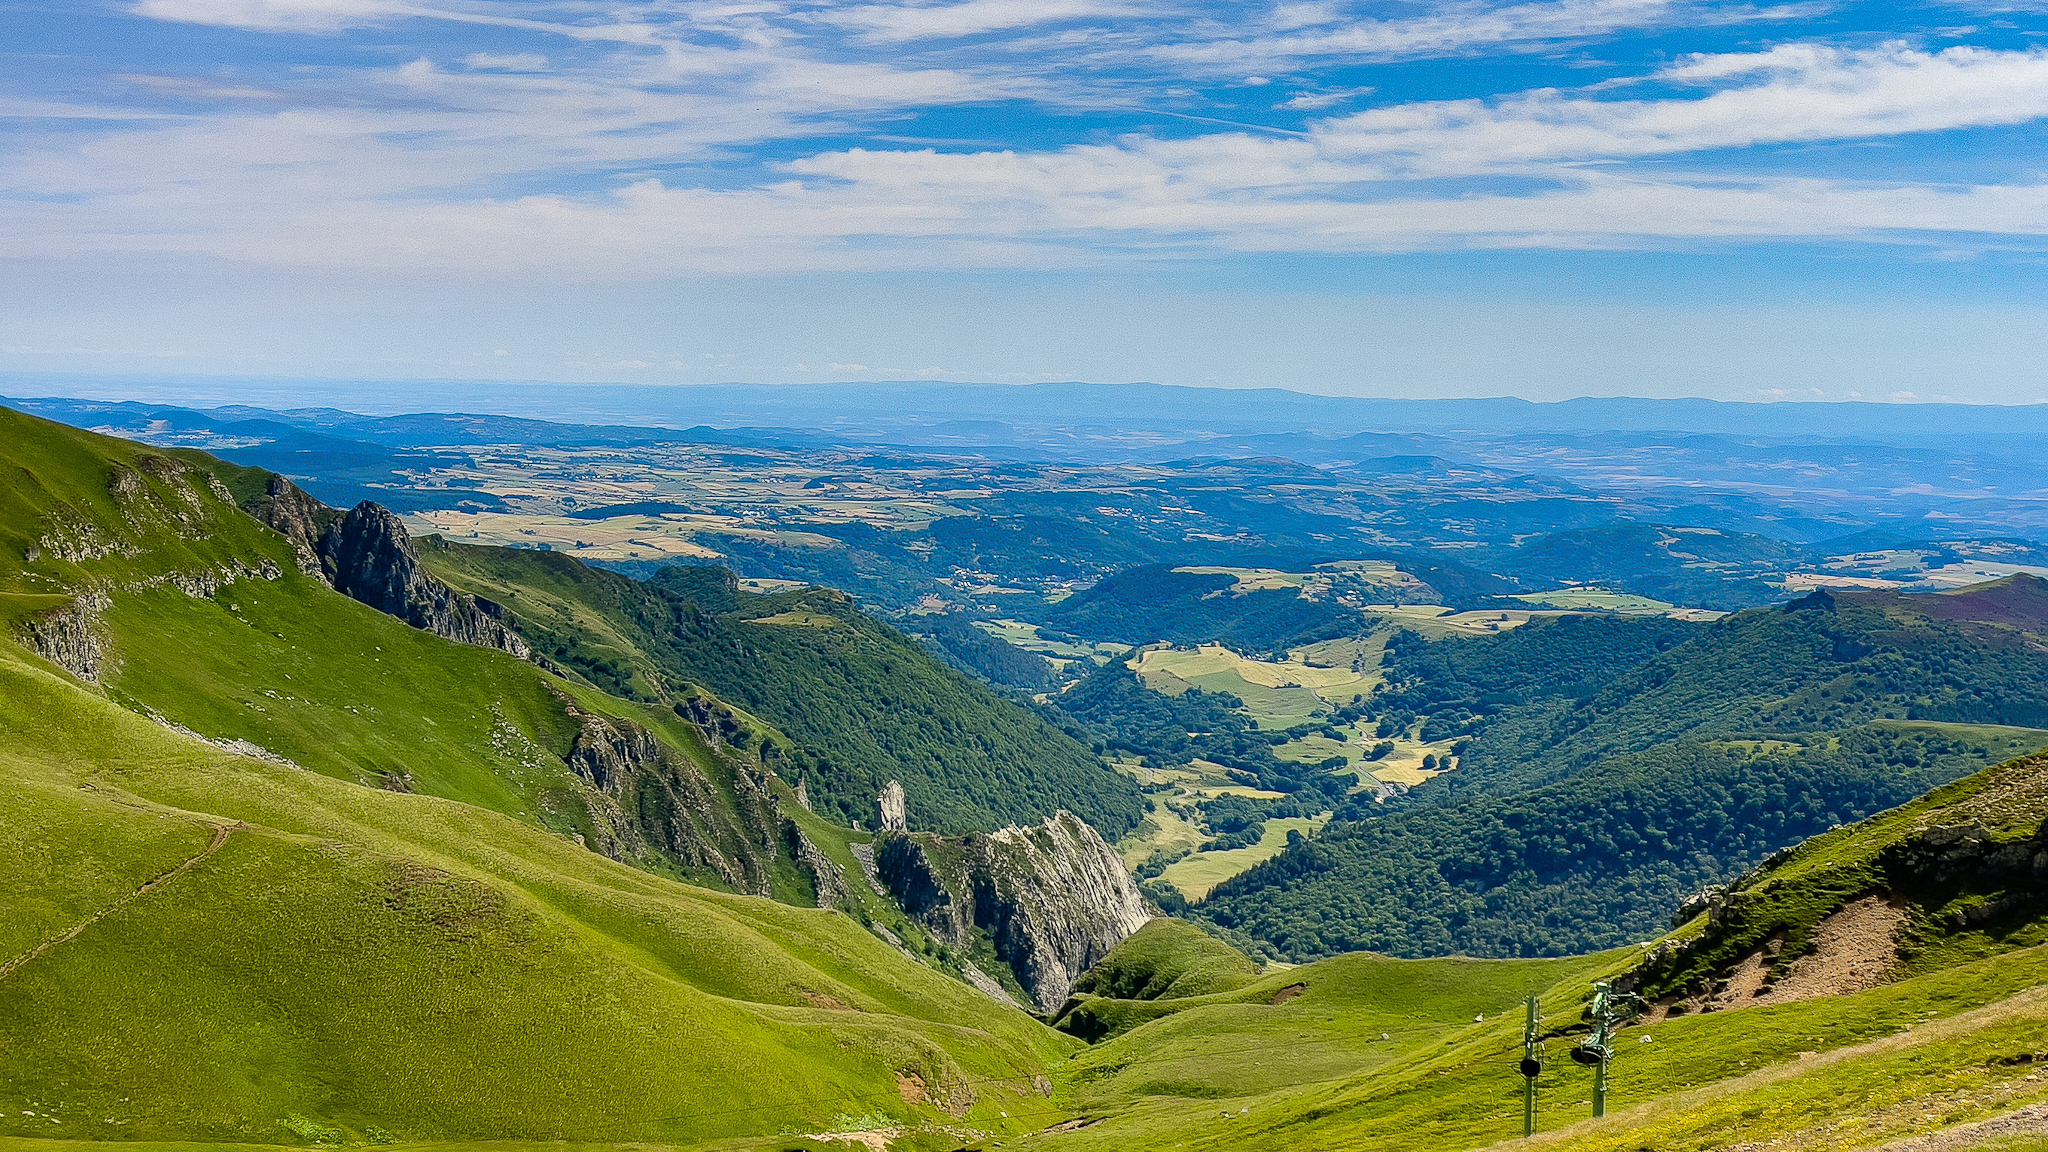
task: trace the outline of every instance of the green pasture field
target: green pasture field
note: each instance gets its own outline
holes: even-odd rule
[[[1662,614],[1673,610],[1677,605],[1634,594],[1595,589],[1565,589],[1518,595],[1512,598],[1534,605],[1562,609],[1585,609],[1609,611],[1627,614]]]
[[[1104,1119],[1095,1125],[1022,1142],[1037,1149],[1359,1149],[1470,1148],[1521,1137],[1521,997],[1539,993],[1547,1032],[1575,1026],[1591,982],[1626,967],[1633,950],[1552,961],[1390,960],[1358,953],[1274,973],[1240,990],[1186,1000],[1089,1005],[1105,1017],[1126,1009],[1136,1026],[1072,1060],[1061,1089],[1073,1107]],[[1779,1146],[1862,1147],[2048,1100],[2048,1080],[2034,1063],[1999,1063],[2011,1053],[2040,1049],[2048,1021],[2048,948],[2032,948],[1853,995],[1674,1019],[1621,1031],[1606,1120],[1590,1120],[1591,1072],[1564,1058],[1571,1037],[1551,1038],[1539,1089],[1539,1129],[1547,1146],[1635,1152],[1703,1149],[1792,1137]],[[1281,990],[1300,984],[1302,994],[1280,1000]]]
[[[1329,820],[1329,812],[1313,817],[1266,820],[1264,833],[1259,843],[1245,848],[1214,852],[1197,852],[1167,868],[1162,876],[1191,900],[1200,900],[1219,883],[1279,854],[1286,847],[1288,831],[1297,831],[1306,836],[1313,836]]]
[[[1193,685],[1207,692],[1226,692],[1242,700],[1247,714],[1262,728],[1282,729],[1301,724],[1328,712],[1333,705],[1348,702],[1370,689],[1365,677],[1348,669],[1254,660],[1214,645],[1192,650],[1155,648],[1144,651],[1133,666],[1150,688],[1176,695]]]

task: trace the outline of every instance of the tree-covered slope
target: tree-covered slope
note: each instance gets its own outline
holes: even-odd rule
[[[223,1140],[265,1143],[516,1140],[695,1142],[824,1130],[851,1117],[1005,1130],[1001,1112],[1041,1111],[1032,1080],[1065,1043],[1028,1018],[902,956],[846,916],[692,888],[615,863],[513,817],[434,797],[392,793],[226,752],[122,710],[5,641],[0,645],[0,906],[0,1136],[74,1140]]]
[[[1364,948],[1400,954],[1556,955],[1618,945],[1655,934],[1660,908],[1751,867],[1773,850],[1889,807],[1980,767],[2048,744],[2048,654],[2017,626],[1957,617],[2031,596],[2031,584],[2007,584],[2003,593],[1975,591],[1967,601],[1927,596],[1858,601],[1820,596],[1699,626],[1660,620],[1564,620],[1491,638],[1390,642],[1386,683],[1370,702],[1385,723],[1435,739],[1464,737],[1457,769],[1386,805],[1355,797],[1321,835],[1217,887],[1196,914],[1296,958]]]
[[[1122,570],[1041,614],[1052,627],[1081,635],[1133,644],[1218,642],[1240,650],[1268,652],[1352,632],[1363,625],[1358,611],[1330,601],[1305,599],[1292,589],[1236,593],[1231,590],[1237,579],[1229,574],[1181,572],[1166,563]]]
[[[875,796],[893,778],[904,785],[914,826],[949,832],[1036,823],[1064,807],[1114,838],[1134,825],[1143,813],[1135,785],[1029,709],[942,664],[912,639],[862,613],[842,593],[814,588],[761,596],[740,592],[725,568],[673,568],[640,583],[553,553],[468,546],[428,538],[421,551],[430,569],[454,586],[503,603],[541,654],[615,691],[656,699],[695,683],[771,722],[794,743],[789,774],[805,780],[815,805],[873,824]]]

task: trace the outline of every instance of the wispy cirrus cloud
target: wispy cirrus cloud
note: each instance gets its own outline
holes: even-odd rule
[[[1405,251],[1451,247],[1609,247],[1798,237],[1893,241],[1964,233],[2021,240],[2048,236],[2048,186],[2034,181],[1976,185],[1588,167],[1608,162],[1808,141],[1890,137],[2048,117],[2048,53],[1955,48],[1936,53],[1889,45],[1858,51],[1802,46],[1683,59],[1647,78],[1672,90],[1660,99],[1617,99],[1615,89],[1537,90],[1491,100],[1410,102],[1323,120],[1293,139],[1222,131],[1175,140],[1141,136],[1043,151],[835,150],[780,164],[776,178],[723,190],[643,177],[610,192],[420,202],[423,190],[452,189],[529,164],[621,162],[708,147],[749,130],[711,117],[725,105],[645,92],[631,105],[557,77],[491,77],[409,65],[397,78],[462,110],[415,111],[406,118],[298,112],[149,133],[27,167],[42,198],[10,233],[76,247],[122,244],[316,266],[575,269],[590,275],[651,275],[662,269],[1086,265],[1103,259],[1227,252]],[[811,107],[840,105],[833,80],[812,78]],[[209,230],[190,224],[248,202],[263,205]],[[914,102],[961,95],[950,79],[900,98]],[[1501,190],[1469,181],[1511,171],[1525,186]],[[145,170],[156,178],[111,188],[114,172]],[[123,236],[103,227],[111,210],[137,227]],[[856,89],[877,79],[847,76],[838,83]],[[429,153],[404,141],[438,139]]]
[[[1238,252],[1360,252],[1531,246],[1598,248],[1805,237],[1849,243],[1971,233],[2027,244],[2044,234],[2041,190],[2028,175],[1927,184],[1904,176],[1750,164],[1759,152],[1787,145],[1909,138],[2048,120],[2048,53],[2032,49],[1792,39],[1760,48],[1667,54],[1569,77],[1574,83],[1428,99],[1389,91],[1387,62],[1489,53],[1521,58],[1626,31],[1786,26],[1816,6],[1675,0],[1458,0],[1403,15],[1366,16],[1335,0],[1226,8],[1196,0],[1004,0],[828,6],[804,0],[532,0],[138,0],[143,17],[276,33],[265,41],[335,44],[317,64],[188,76],[126,76],[139,111],[123,119],[116,97],[16,104],[54,128],[17,132],[0,175],[0,250],[21,256],[145,250],[315,266],[547,269],[551,276],[637,276],[684,268],[1044,266]],[[946,150],[885,146],[902,139],[959,139]],[[390,64],[390,45],[420,41],[416,59]],[[1279,133],[1231,129],[1264,120]]]
[[[1469,53],[1487,49],[1534,50],[1564,41],[1583,41],[1630,29],[1727,24],[1780,23],[1808,17],[1833,5],[1807,2],[1768,4],[1695,2],[1691,0],[1530,0],[1521,3],[1493,4],[1476,1],[1438,5],[1424,15],[1376,19],[1355,17],[1332,5],[1277,5],[1265,22],[1254,21],[1242,33],[1216,23],[1198,28],[1196,34],[1173,38],[1146,48],[1150,57],[1184,66],[1231,70],[1280,69],[1297,62],[1337,57],[1353,61],[1387,61]]]
[[[899,43],[931,39],[949,39],[1074,20],[1105,19],[1159,14],[1159,8],[1109,0],[966,0],[962,3],[923,5],[864,4],[830,9],[816,16],[820,21],[858,31],[866,40],[879,43]]]
[[[133,9],[136,14],[160,21],[216,25],[268,31],[315,33],[333,33],[348,28],[377,24],[415,14],[416,6],[397,0],[138,0]]]

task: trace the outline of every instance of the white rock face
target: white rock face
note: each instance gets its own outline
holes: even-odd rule
[[[995,897],[1004,914],[990,928],[999,952],[1008,959],[1043,1011],[1055,1012],[1071,993],[1075,981],[1114,947],[1153,917],[1147,903],[1113,848],[1088,824],[1064,810],[1037,827],[1006,828],[990,836],[989,870]]]
[[[878,798],[881,830],[885,832],[907,832],[907,812],[904,791],[899,781],[891,780],[886,784]]]
[[[943,843],[930,836],[889,835],[877,842],[879,875],[902,906],[935,936],[958,947],[977,928],[984,931],[1042,1012],[1054,1013],[1070,995],[1076,979],[1151,918],[1151,910],[1117,854],[1090,825],[1064,810],[1037,826],[1007,828],[992,834],[969,834],[935,855],[925,847]]]

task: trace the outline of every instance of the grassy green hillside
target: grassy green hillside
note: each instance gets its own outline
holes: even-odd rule
[[[0,661],[0,873],[8,915],[0,926],[0,1133],[75,1139],[189,1138],[294,1143],[321,1138],[675,1140],[821,1130],[848,1116],[1005,1128],[997,1113],[1035,1096],[1031,1079],[1063,1043],[1039,1024],[901,956],[844,916],[690,888],[620,865],[507,816],[437,798],[391,793],[230,754],[125,712],[5,644]]]
[[[0,605],[11,631],[64,658],[117,702],[223,743],[355,783],[457,799],[571,836],[600,851],[701,883],[813,903],[812,881],[789,855],[771,848],[779,826],[760,784],[768,768],[772,728],[714,701],[700,717],[611,698],[496,651],[449,643],[343,596],[299,571],[287,541],[243,514],[197,453],[182,459],[0,409],[0,464],[20,478],[0,495]],[[666,763],[610,781],[591,780],[571,768],[587,717],[648,730],[668,751]],[[701,720],[714,711],[728,730],[715,742]],[[223,467],[239,487],[248,475]]]
[[[792,772],[806,778],[815,804],[873,825],[877,791],[891,778],[904,784],[912,825],[951,833],[1038,821],[1065,807],[1114,838],[1138,823],[1143,807],[1133,783],[1025,708],[943,665],[912,640],[861,612],[841,593],[813,588],[764,596],[739,592],[724,568],[674,568],[643,583],[553,553],[460,545],[430,538],[421,549],[428,568],[455,587],[505,604],[539,652],[612,691],[654,700],[693,682],[769,720],[795,743]]]
[[[1069,1041],[885,943],[854,918],[681,885],[661,874],[811,905],[822,874],[799,859],[799,840],[857,878],[850,833],[803,810],[774,770],[790,740],[756,718],[694,691],[663,707],[615,698],[500,652],[450,643],[358,604],[297,571],[288,543],[241,513],[202,456],[179,458],[0,410],[0,621],[39,652],[0,642],[0,900],[0,1133],[61,1137],[313,1141],[478,1138],[691,1140],[905,1124],[1002,1124],[1003,1101],[1037,1097],[1038,1070]],[[856,883],[837,900],[920,941],[893,908]]]
[[[1215,940],[1184,931],[1140,933],[1102,963],[1097,995],[1077,997],[1068,1014],[1113,1024],[1107,1038],[1067,1065],[1061,1096],[1092,1122],[1026,1140],[1030,1148],[1357,1149],[1472,1148],[1521,1137],[1522,997],[1537,994],[1546,1057],[1537,1088],[1544,1145],[1624,1151],[1778,1147],[1867,1148],[1923,1133],[1951,1131],[1944,1148],[2040,1148],[2048,1112],[2014,1129],[2035,1143],[1980,1144],[1970,1125],[2048,1100],[2048,843],[2048,757],[2028,757],[1973,775],[1902,807],[1810,841],[1757,872],[1654,949],[1634,948],[1556,960],[1398,960],[1354,953],[1183,996],[1172,990],[1178,973],[1220,966]],[[1595,979],[1633,983],[1654,1000],[1647,1015],[1618,1034],[1607,1118],[1591,1119],[1592,1071],[1564,1057],[1588,1032],[1584,1012]],[[1892,919],[1845,932],[1874,901],[1893,910]],[[1743,982],[1761,957],[1777,964],[1761,985]]]

